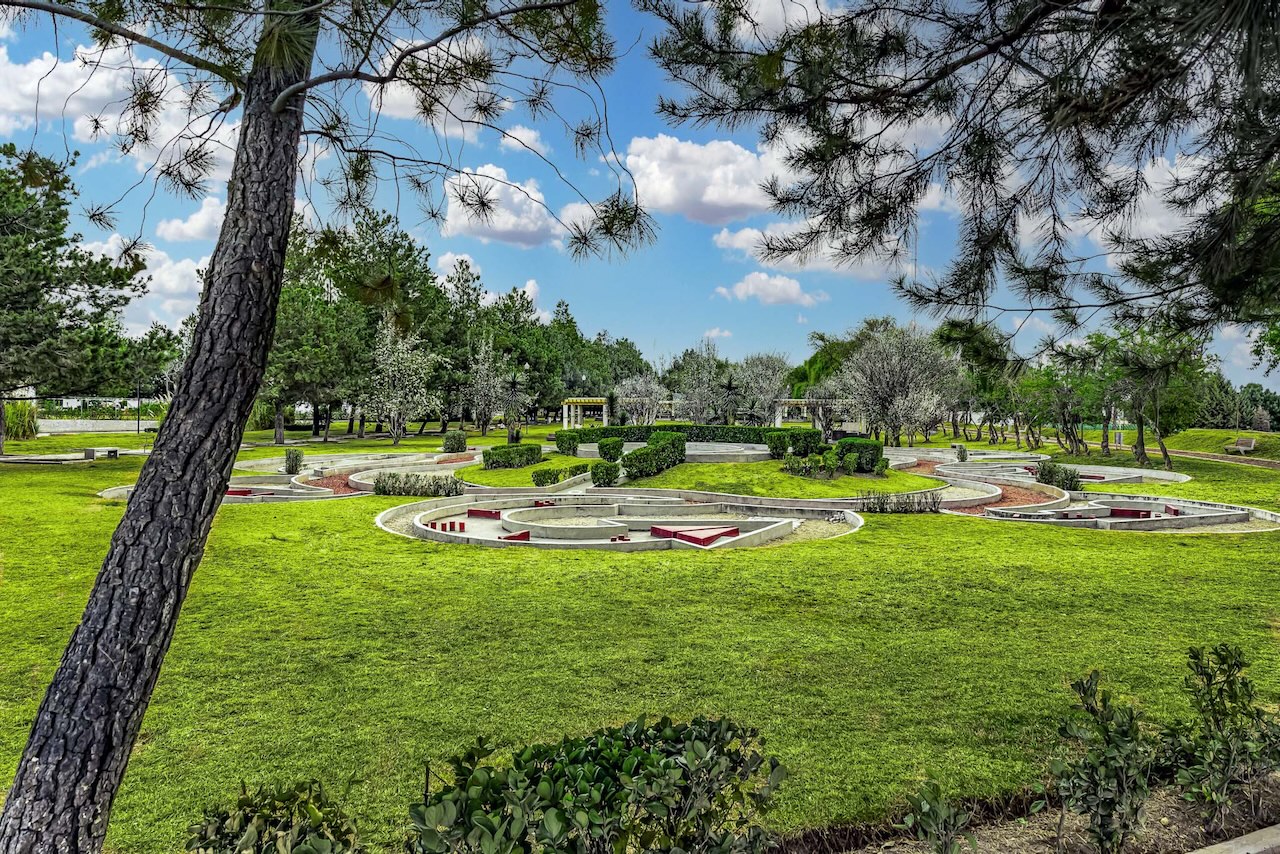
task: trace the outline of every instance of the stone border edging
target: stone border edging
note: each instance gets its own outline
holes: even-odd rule
[[[1193,851],[1188,854],[1280,854],[1280,825],[1275,825],[1252,833]]]

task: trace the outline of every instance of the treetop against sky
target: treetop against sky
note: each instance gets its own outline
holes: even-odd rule
[[[764,347],[804,359],[810,330],[837,332],[875,314],[911,315],[886,284],[896,274],[916,263],[922,271],[941,271],[952,258],[957,239],[958,207],[953,197],[934,186],[922,202],[918,246],[896,261],[870,259],[845,267],[825,259],[760,261],[754,251],[762,237],[787,231],[761,187],[772,175],[787,174],[781,149],[761,145],[753,127],[730,131],[687,125],[674,127],[655,112],[659,96],[683,94],[654,64],[646,48],[662,30],[659,20],[623,4],[609,4],[607,26],[620,54],[614,72],[603,79],[609,134],[599,151],[579,159],[562,120],[500,99],[495,115],[472,120],[461,101],[424,127],[408,89],[354,86],[343,95],[345,108],[367,119],[376,115],[379,138],[423,150],[439,149],[493,195],[494,213],[482,220],[445,195],[439,195],[438,219],[430,219],[402,182],[382,181],[371,203],[396,213],[432,254],[435,269],[447,273],[459,257],[469,257],[490,292],[522,288],[545,313],[561,298],[569,301],[582,326],[632,338],[650,358],[678,352],[705,334],[717,338],[725,355],[737,357]],[[234,109],[219,116],[209,180],[192,194],[174,193],[156,181],[157,150],[181,134],[189,120],[176,101],[162,108],[155,145],[122,153],[112,145],[110,130],[131,119],[123,108],[131,77],[152,74],[161,86],[176,85],[179,73],[148,48],[109,47],[95,69],[76,58],[97,53],[86,29],[63,21],[55,31],[44,16],[0,25],[0,138],[60,158],[79,152],[74,174],[84,209],[122,199],[108,228],[83,219],[77,223],[91,249],[116,253],[140,238],[151,279],[150,293],[126,309],[126,324],[136,333],[155,320],[175,326],[195,307],[200,271],[206,265],[225,209],[225,190],[239,116]],[[588,199],[600,199],[617,186],[619,173],[625,174],[658,226],[657,240],[621,258],[572,259],[565,227]],[[1160,195],[1178,176],[1185,163],[1171,150],[1150,160],[1139,172],[1151,187],[1129,224],[1133,234],[1152,237],[1171,232],[1182,218]],[[313,142],[304,161],[299,206],[307,216],[328,222],[345,216],[318,181],[334,165],[333,153]],[[1251,368],[1250,341],[1243,329],[1227,326],[1214,342],[1229,378],[1277,385]],[[807,11],[803,4],[759,0],[756,15],[766,30]],[[1028,349],[1049,330],[1048,318],[1000,321]],[[1083,252],[1103,253],[1107,240],[1096,231],[1082,231],[1073,239]],[[927,146],[942,130],[925,123],[911,127],[911,144]]]

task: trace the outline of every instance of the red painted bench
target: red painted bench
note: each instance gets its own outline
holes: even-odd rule
[[[470,518],[478,518],[501,519],[501,511],[494,509],[468,508],[467,515]]]
[[[249,496],[254,494],[251,489],[241,488],[228,488],[224,494],[228,496],[241,497]]]
[[[501,536],[499,539],[507,541],[530,541],[530,533],[528,530]]]
[[[1151,517],[1151,511],[1126,508],[1112,508],[1110,516],[1120,518],[1128,518],[1147,519]]]

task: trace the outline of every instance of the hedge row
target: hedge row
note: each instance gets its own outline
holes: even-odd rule
[[[531,473],[533,484],[539,487],[549,486],[562,481],[589,472],[590,464],[582,463],[562,468],[550,469],[538,469]]]
[[[452,475],[432,475],[396,472],[382,472],[375,477],[374,492],[378,495],[409,496],[414,497],[444,497],[462,495],[465,486],[464,482]]]
[[[627,476],[631,480],[655,475],[685,461],[686,452],[686,438],[684,434],[672,431],[659,430],[652,433],[647,441],[647,446],[623,455],[620,462]]]
[[[483,452],[483,469],[519,468],[538,463],[542,460],[541,444],[532,444],[519,444],[495,446]]]
[[[446,453],[461,453],[467,451],[467,445],[468,437],[466,432],[462,430],[449,430],[444,434],[443,443],[443,451]]]
[[[610,487],[616,485],[621,473],[621,466],[616,462],[601,461],[592,465],[590,471],[593,486],[602,487]]]
[[[853,470],[859,472],[868,473],[877,472],[877,467],[883,456],[883,445],[879,442],[872,439],[851,437],[838,440],[833,448],[842,464],[848,455],[855,455],[856,463]]]

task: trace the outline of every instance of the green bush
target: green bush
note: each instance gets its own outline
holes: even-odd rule
[[[463,494],[465,483],[453,475],[430,475],[414,473],[390,472],[381,472],[374,479],[374,494],[383,495],[420,497],[449,497]]]
[[[539,444],[516,444],[496,446],[483,452],[483,469],[519,468],[538,463],[542,461],[542,450]]]
[[[958,462],[967,462],[968,458],[968,452],[967,447],[963,445],[960,445],[955,448]]]
[[[776,459],[783,459],[788,451],[790,444],[790,431],[778,429],[768,432],[764,434],[765,443],[768,447],[771,458]]]
[[[820,455],[821,459],[821,470],[828,478],[833,477],[840,471],[840,462],[838,456],[834,450],[827,450]]]
[[[358,835],[355,823],[317,781],[309,781],[290,787],[265,787],[250,793],[242,782],[240,796],[231,809],[206,811],[204,819],[190,828],[185,850],[202,854],[343,854],[357,850]]]
[[[1138,828],[1147,796],[1155,757],[1155,745],[1141,728],[1141,713],[1131,705],[1116,706],[1108,690],[1099,691],[1099,674],[1094,670],[1087,678],[1074,682],[1071,687],[1079,699],[1078,709],[1085,713],[1085,720],[1067,720],[1060,728],[1060,735],[1079,746],[1080,752],[1069,760],[1058,759],[1052,763],[1051,771],[1065,808],[1089,817],[1088,833],[1100,854],[1118,853]]]
[[[641,720],[552,744],[535,744],[515,751],[507,769],[484,763],[493,752],[482,742],[450,762],[452,781],[410,808],[411,832],[407,848],[414,854],[488,854],[492,852],[715,852],[751,854],[769,849],[774,844],[759,823],[786,771],[776,760],[762,756],[763,743],[756,732],[724,719],[697,718],[685,725],[665,718],[650,726]]]
[[[867,490],[854,496],[860,500],[859,511],[866,513],[898,513],[902,514],[919,513],[937,513],[941,508],[942,497],[939,490],[916,493],[890,493],[874,490]]]
[[[1188,653],[1189,674],[1184,682],[1196,715],[1190,722],[1179,722],[1165,730],[1164,770],[1171,774],[1188,799],[1201,805],[1203,818],[1220,828],[1237,792],[1246,793],[1255,817],[1258,813],[1262,784],[1280,768],[1280,721],[1258,705],[1251,680],[1243,675],[1249,664],[1240,648],[1223,643],[1210,650],[1194,647]]]
[[[658,456],[654,448],[646,446],[627,453],[622,457],[620,462],[625,471],[628,478],[634,480],[655,475],[661,471],[658,461]]]
[[[874,472],[878,461],[883,458],[883,444],[873,439],[856,437],[847,437],[839,440],[835,445],[836,452],[843,462],[852,454],[855,459],[854,471],[866,473]]]
[[[555,439],[556,448],[559,453],[566,456],[576,456],[581,439],[581,431],[573,430],[560,430],[556,432]]]
[[[533,484],[538,487],[545,487],[560,482],[564,475],[564,469],[538,469],[531,472]]]
[[[303,465],[304,453],[300,448],[287,448],[285,451],[285,473],[289,475],[296,475],[300,473]]]
[[[817,452],[818,447],[822,442],[822,433],[819,429],[803,428],[792,428],[790,432],[790,444],[794,453],[799,456],[809,456]]]
[[[954,806],[945,799],[938,783],[928,779],[918,793],[906,796],[911,811],[904,817],[902,827],[915,835],[917,839],[929,843],[935,854],[960,854],[963,841],[967,840],[971,849],[976,852],[978,848],[975,836],[968,830],[972,820],[971,813]]]
[[[572,465],[562,470],[566,479],[585,474],[590,470],[592,464],[584,462]]]
[[[443,443],[443,452],[449,454],[462,453],[467,450],[468,442],[468,438],[467,433],[463,430],[449,430],[444,434]]]
[[[38,413],[36,407],[28,401],[14,401],[6,403],[0,400],[0,408],[4,408],[3,415],[5,426],[5,439],[20,440],[30,440],[36,438],[38,430]]]
[[[873,473],[878,476],[886,476],[890,467],[890,461],[886,458],[882,457],[877,460],[874,466]]]
[[[1082,487],[1078,472],[1075,468],[1045,460],[1037,464],[1036,473],[1036,480],[1041,483],[1055,486],[1066,491],[1079,491]]]
[[[610,487],[616,484],[620,476],[621,466],[614,462],[603,461],[592,464],[590,468],[592,485],[599,487]]]
[[[650,436],[645,447],[637,449],[622,456],[621,463],[629,480],[653,476],[683,462],[685,458],[686,441],[683,434],[670,431],[655,431]]]
[[[664,424],[660,425],[612,425],[608,427],[594,427],[575,430],[581,443],[598,443],[601,438],[622,438],[624,442],[643,443],[655,432],[677,432],[685,436],[688,441],[759,444],[767,444],[765,436],[780,429],[772,426],[766,427],[731,425]],[[800,432],[800,428],[782,428],[782,432]],[[820,438],[813,443],[821,442]]]
[[[275,415],[275,408],[273,403],[256,398],[245,428],[249,431],[261,431],[274,429]]]
[[[788,474],[803,476],[807,476],[811,474],[810,462],[808,457],[802,457],[796,454],[789,453],[783,457],[783,471]]]
[[[598,444],[598,449],[600,458],[609,462],[617,462],[622,456],[624,449],[624,444],[623,439],[617,437],[601,438]]]

